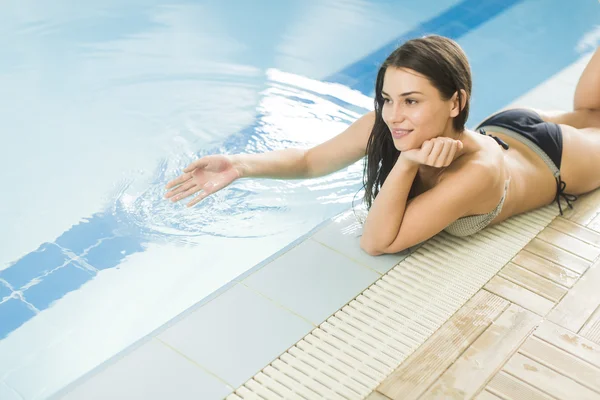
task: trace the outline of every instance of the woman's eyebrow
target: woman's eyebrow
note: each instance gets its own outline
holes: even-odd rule
[[[406,92],[399,95],[398,97],[404,97],[413,94],[423,94],[422,92],[416,91],[408,91],[410,92]],[[392,97],[389,94],[382,90],[382,94],[387,96],[390,97]]]

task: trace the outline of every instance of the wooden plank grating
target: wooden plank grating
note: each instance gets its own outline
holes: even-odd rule
[[[587,271],[551,312],[548,316],[549,320],[573,332],[578,332],[592,315],[600,303],[600,290],[598,290],[598,282],[600,282],[600,261],[598,261]]]
[[[513,304],[488,327],[469,347],[424,394],[421,398],[426,399],[449,398],[471,398],[483,388],[489,379],[498,369],[517,349],[541,321],[541,317],[533,313]]]

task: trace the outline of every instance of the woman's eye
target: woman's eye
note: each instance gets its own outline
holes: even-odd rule
[[[386,98],[384,98],[383,101],[385,103],[389,103],[390,101],[390,99]]]
[[[406,99],[406,104],[411,105],[417,104],[417,101],[413,99]]]

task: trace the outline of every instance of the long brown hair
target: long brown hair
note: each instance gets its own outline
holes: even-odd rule
[[[411,69],[427,77],[431,83],[440,93],[443,99],[448,100],[457,92],[459,105],[465,103],[459,114],[453,118],[453,128],[458,132],[463,132],[469,111],[469,102],[472,86],[470,67],[466,56],[458,44],[453,40],[437,35],[432,35],[408,41],[391,53],[381,66],[378,72],[375,85],[375,108],[376,118],[366,149],[367,156],[364,167],[363,178],[366,205],[369,209],[400,154],[395,147],[388,127],[382,117],[382,109],[384,101],[382,91],[385,73],[388,67]],[[462,99],[461,88],[467,93],[466,99]],[[411,190],[411,196],[414,190],[414,186]]]

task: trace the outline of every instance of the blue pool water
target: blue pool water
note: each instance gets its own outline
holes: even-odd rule
[[[349,207],[361,186],[362,163],[317,180],[242,180],[191,209],[162,200],[164,184],[197,156],[215,153],[261,152],[289,147],[311,147],[335,135],[372,106],[372,84],[378,65],[399,42],[431,32],[456,38],[470,57],[474,80],[470,126],[575,61],[593,46],[600,19],[600,6],[595,1],[572,3],[556,0],[479,0],[423,2],[382,0],[304,0],[243,2],[133,0],[83,3],[70,0],[38,4],[25,0],[0,4],[0,113],[2,120],[0,159],[3,193],[0,204],[0,381],[24,398],[44,398],[161,325],[327,219]]]

